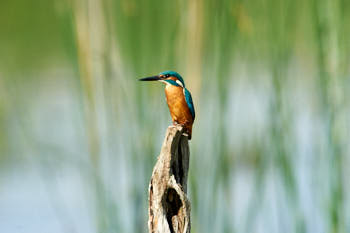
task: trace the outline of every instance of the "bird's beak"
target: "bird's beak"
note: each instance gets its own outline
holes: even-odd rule
[[[139,81],[158,81],[162,79],[163,78],[159,75],[155,76],[153,76],[139,79]]]

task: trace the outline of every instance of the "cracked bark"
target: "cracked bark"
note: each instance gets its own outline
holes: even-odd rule
[[[149,199],[148,216],[149,214],[148,227],[150,233],[190,233],[190,203],[187,197],[187,184],[189,165],[189,157],[190,155],[187,136],[183,136],[183,127],[178,125],[168,127],[161,151],[156,164],[154,168],[149,186]]]

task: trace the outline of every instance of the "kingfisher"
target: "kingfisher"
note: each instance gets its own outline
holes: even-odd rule
[[[159,81],[165,84],[165,91],[166,99],[172,119],[173,125],[179,124],[183,126],[187,135],[189,140],[191,140],[192,131],[192,127],[195,117],[195,112],[191,94],[190,93],[185,86],[184,81],[180,74],[174,71],[163,71],[159,75],[138,79],[141,81]]]

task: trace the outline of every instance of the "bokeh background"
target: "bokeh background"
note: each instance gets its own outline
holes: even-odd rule
[[[163,84],[157,83],[140,83],[137,79],[171,69],[181,74],[193,96],[196,112],[191,149],[189,195],[192,206],[192,232],[264,232],[273,233],[288,232],[337,233],[350,232],[350,122],[350,0],[177,0],[173,1],[153,0],[45,0],[23,1],[1,0],[0,13],[0,231],[4,233],[114,233],[129,233],[147,232],[147,213],[148,183],[167,127],[171,122],[164,96]]]

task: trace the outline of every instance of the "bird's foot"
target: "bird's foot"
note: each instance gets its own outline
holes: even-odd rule
[[[185,124],[179,123],[175,121],[173,123],[174,126],[180,126],[185,127]]]

